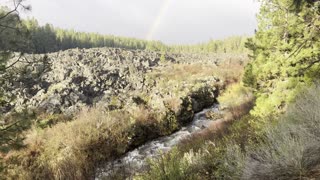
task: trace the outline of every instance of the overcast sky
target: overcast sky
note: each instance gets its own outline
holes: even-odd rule
[[[24,3],[32,5],[32,11],[27,14],[36,18],[40,24],[49,23],[57,27],[72,29],[79,31],[94,32],[146,39],[160,40],[166,43],[175,44],[180,44],[204,42],[210,39],[219,39],[234,35],[253,34],[256,24],[256,15],[258,11],[259,5],[255,0],[89,0],[28,0]]]

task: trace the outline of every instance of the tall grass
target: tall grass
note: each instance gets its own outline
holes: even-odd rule
[[[21,169],[17,169],[13,167],[8,167],[7,174],[18,179],[22,178],[33,179],[86,179],[90,177],[95,164],[94,163],[101,160],[105,160],[105,158],[115,156],[113,155],[124,153],[128,139],[128,134],[131,123],[127,121],[129,115],[124,112],[117,112],[118,114],[111,115],[98,109],[86,109],[81,112],[73,122],[61,123],[53,127],[44,130],[40,129],[34,129],[29,132],[25,142],[28,148],[22,150],[8,155],[7,160],[12,162],[7,164],[18,166],[22,165]]]
[[[276,127],[272,126],[268,127],[265,134],[265,143],[259,148],[249,153],[244,172],[243,178],[248,179],[316,179],[320,177],[320,109],[320,88],[318,84],[313,87],[305,90],[297,99],[295,103],[290,106],[285,116],[281,118],[280,122]]]

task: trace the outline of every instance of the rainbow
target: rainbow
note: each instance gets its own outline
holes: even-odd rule
[[[156,18],[148,32],[146,38],[148,40],[153,40],[154,35],[159,27],[167,12],[170,4],[170,0],[164,0],[164,1],[159,11],[157,16],[156,17]]]

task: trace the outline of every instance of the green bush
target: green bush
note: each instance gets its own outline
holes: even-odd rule
[[[250,63],[246,65],[242,81],[243,81],[244,85],[250,87],[255,88],[256,86],[256,78],[254,76],[252,70],[253,72],[252,63],[251,65]]]
[[[177,180],[182,179],[180,180],[186,179],[190,179],[185,172],[185,168],[187,167],[182,160],[183,156],[175,149],[171,153],[160,156],[158,159],[150,161],[151,169],[148,174],[146,174],[138,178],[139,179],[152,180],[161,180],[159,179],[168,180],[172,180],[176,179]]]
[[[243,102],[250,101],[253,97],[253,95],[250,89],[238,83],[239,84],[234,84],[227,88],[223,94],[218,97],[218,100],[221,106],[224,107],[240,106]]]

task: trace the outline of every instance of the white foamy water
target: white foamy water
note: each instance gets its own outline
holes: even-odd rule
[[[220,113],[218,105],[213,105],[213,106],[195,114],[192,122],[187,126],[182,128],[178,131],[168,136],[162,137],[149,142],[127,153],[120,158],[113,161],[108,162],[97,170],[95,180],[107,179],[112,173],[120,173],[125,177],[129,177],[133,175],[133,173],[141,171],[145,169],[147,165],[146,159],[151,158],[155,158],[164,153],[170,150],[180,142],[184,139],[190,136],[200,130],[207,128],[213,120],[206,117],[206,113],[209,112]]]

